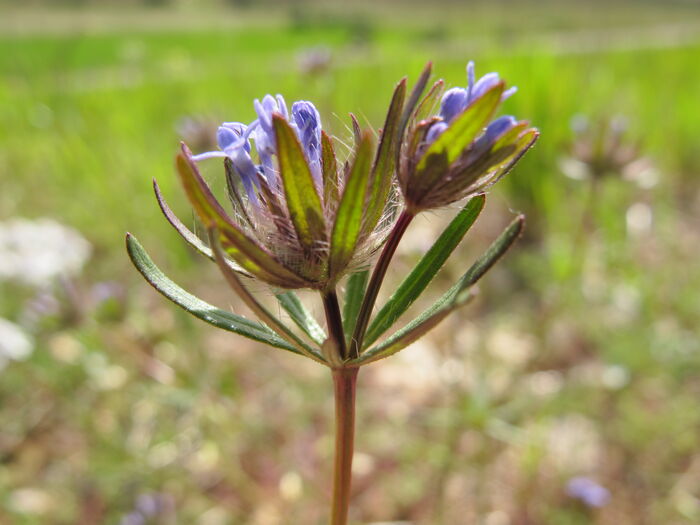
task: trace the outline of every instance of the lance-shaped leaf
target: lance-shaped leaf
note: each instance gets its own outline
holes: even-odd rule
[[[299,354],[298,350],[265,326],[209,304],[184,290],[163,274],[144,250],[136,238],[127,233],[126,241],[128,253],[134,265],[147,281],[161,294],[194,316],[214,326],[275,347]]]
[[[420,98],[424,91],[432,70],[432,63],[428,62],[421,73],[408,98],[404,107],[398,129],[399,141],[403,136],[408,123],[418,103]],[[400,148],[396,147],[396,154],[398,158]]]
[[[315,342],[320,345],[324,342],[327,336],[325,332],[313,316],[304,306],[297,295],[292,292],[284,292],[286,293],[276,294],[276,298],[280,304],[290,316],[291,319]]]
[[[215,257],[216,262],[224,277],[230,286],[259,319],[274,331],[282,338],[294,347],[302,354],[320,363],[325,364],[323,357],[316,351],[308,346],[298,337],[289,328],[270,312],[250,293],[237,276],[226,263],[225,257],[218,239],[219,237],[215,229],[211,228],[209,231],[209,237]]]
[[[332,141],[330,137],[323,131],[321,132],[322,154],[323,186],[324,188],[324,204],[327,209],[334,209],[337,204],[339,196],[338,165]]]
[[[188,198],[200,218],[207,228],[215,227],[219,231],[222,244],[226,251],[244,270],[266,282],[284,288],[299,288],[309,286],[309,283],[281,263],[269,251],[247,235],[238,225],[232,222],[214,196],[199,172],[187,148],[183,143],[181,153],[177,155],[176,162],[177,170]]]
[[[448,301],[425,311],[423,314],[395,333],[385,341],[364,353],[351,363],[355,364],[367,364],[390,356],[402,350],[429,332],[451,313],[471,300],[473,296],[472,290],[465,290]]]
[[[360,140],[336,214],[331,236],[330,253],[330,274],[332,278],[340,275],[351,259],[361,234],[362,219],[366,211],[365,207],[373,148],[371,133],[365,132]]]
[[[281,115],[273,115],[273,123],[277,146],[277,151],[280,173],[283,183],[288,210],[300,242],[310,253],[327,239],[321,200],[317,192],[313,177],[296,134],[287,121]]]
[[[190,246],[203,255],[214,261],[214,255],[211,249],[195,234],[184,225],[174,213],[166,202],[158,185],[154,178],[153,184],[155,195],[160,208],[166,219]],[[252,276],[233,261],[227,260],[230,267],[234,270],[248,277]]]
[[[419,162],[412,183],[414,194],[420,194],[428,191],[438,179],[444,175],[444,171],[430,168],[439,160],[442,164],[450,165],[466,150],[492,117],[500,103],[505,83],[500,82],[470,104],[429,147]]]
[[[362,301],[363,301],[369,277],[369,269],[353,273],[348,279],[344,298],[343,319],[343,323],[344,331],[350,338],[354,331]],[[349,339],[346,343],[350,344]]]
[[[404,77],[395,88],[381,135],[370,179],[370,192],[363,224],[364,233],[374,229],[382,214],[392,185],[396,157],[395,152],[399,142],[399,127],[406,91],[406,80]]]
[[[353,136],[355,147],[359,144],[362,137],[362,131],[361,127],[357,118],[353,113],[349,113],[350,119],[351,117]]]
[[[391,327],[396,320],[409,308],[425,289],[445,263],[447,259],[457,246],[476,220],[483,208],[485,200],[485,195],[478,195],[471,199],[451,222],[438,239],[399,286],[386,303],[376,315],[368,329],[365,338],[365,346],[370,345],[387,330]]]
[[[389,356],[408,346],[435,326],[451,312],[468,302],[473,295],[471,288],[506,252],[519,236],[524,224],[524,216],[520,215],[509,225],[487,250],[447,292],[415,319],[381,343],[361,354],[359,358],[354,359],[350,364],[366,364]]]

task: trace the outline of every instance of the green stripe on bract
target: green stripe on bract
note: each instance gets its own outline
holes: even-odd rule
[[[316,189],[313,177],[296,134],[287,121],[281,116],[273,115],[273,123],[277,145],[277,152],[280,174],[283,183],[288,211],[300,243],[308,252],[312,252],[327,239],[321,201]]]
[[[330,277],[338,277],[351,259],[360,236],[363,217],[366,211],[365,206],[373,149],[372,138],[369,133],[364,133],[360,141],[337,211],[331,236],[330,255]]]
[[[239,226],[230,220],[221,206],[216,200],[191,159],[189,151],[183,144],[183,151],[178,155],[176,160],[177,170],[188,198],[191,204],[204,224],[207,228],[214,227],[219,230],[222,244],[227,254],[233,258],[242,268],[255,276],[268,283],[285,288],[295,288],[309,286],[307,282],[280,263],[272,254],[244,233]]]
[[[399,286],[386,303],[376,315],[368,329],[364,341],[364,345],[368,346],[390,328],[393,324],[413,303],[430,283],[476,220],[483,208],[485,199],[482,194],[471,199],[451,222],[430,249],[422,258]]]
[[[333,210],[337,204],[339,197],[338,167],[332,141],[326,133],[322,131],[321,135],[322,149],[322,159],[323,181],[324,193],[323,197],[324,201],[324,205],[327,210]]]
[[[381,136],[370,180],[371,190],[363,225],[363,233],[367,234],[374,229],[382,214],[386,205],[394,174],[395,160],[395,152],[398,145],[398,129],[404,103],[406,88],[406,81],[404,78],[395,89]]]

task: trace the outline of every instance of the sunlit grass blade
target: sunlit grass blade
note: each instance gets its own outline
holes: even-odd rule
[[[277,114],[273,117],[280,173],[284,188],[288,208],[291,220],[294,225],[299,241],[309,252],[313,252],[326,238],[326,232],[322,204],[309,167],[300,144],[294,131],[286,120]]]
[[[221,206],[215,198],[200,174],[187,148],[183,143],[181,153],[177,155],[176,162],[177,170],[188,198],[193,207],[204,224],[207,228],[216,227],[220,234],[220,240],[227,254],[233,258],[242,268],[251,274],[271,284],[284,288],[293,288],[309,286],[305,280],[290,270],[280,262],[266,249],[253,239],[243,232],[239,226],[230,220]]]
[[[364,345],[368,346],[389,329],[398,318],[409,308],[425,289],[445,263],[448,258],[477,219],[483,208],[485,200],[485,195],[478,195],[471,199],[451,222],[438,239],[412,270],[376,315],[369,327],[364,339]]]
[[[209,236],[216,262],[224,277],[230,286],[258,318],[282,338],[297,349],[300,353],[320,363],[325,364],[325,361],[319,353],[307,345],[283,323],[260,303],[249,291],[243,284],[238,276],[230,268],[226,263],[225,257],[219,241],[219,236],[215,229],[211,228],[209,231]]]
[[[369,269],[353,273],[348,279],[344,296],[343,315],[343,324],[345,333],[350,337],[354,331],[360,308],[362,303],[369,278]],[[351,342],[347,341],[348,345]]]
[[[357,148],[355,157],[353,161],[337,211],[331,235],[330,254],[330,273],[331,277],[339,275],[351,259],[361,234],[362,219],[366,211],[365,207],[368,183],[371,167],[373,148],[372,137],[370,133],[364,133]]]
[[[300,299],[294,292],[289,291],[280,294],[276,294],[276,298],[284,310],[288,313],[290,317],[297,325],[301,329],[315,342],[321,346],[327,337],[326,333],[313,316],[304,306]]]
[[[368,232],[374,228],[382,214],[390,191],[396,158],[395,152],[399,143],[398,130],[406,92],[406,79],[404,78],[398,84],[394,91],[390,105],[381,135],[370,179],[370,192],[363,224],[363,231]]]
[[[147,281],[161,294],[194,316],[214,326],[281,349],[300,354],[298,350],[265,326],[209,304],[184,290],[167,277],[155,264],[145,251],[136,238],[127,233],[126,241],[128,253],[134,265]]]
[[[359,358],[352,361],[353,364],[363,364],[387,357],[401,350],[413,342],[439,323],[445,316],[471,299],[473,292],[471,288],[507,251],[519,236],[524,224],[524,216],[520,215],[508,226],[486,251],[449,290],[427,309],[416,318],[385,340],[374,347],[362,353]]]

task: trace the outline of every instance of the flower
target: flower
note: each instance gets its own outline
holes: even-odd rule
[[[322,129],[321,118],[314,104],[308,101],[295,101],[289,110],[283,97],[267,95],[263,99],[253,101],[257,118],[248,125],[241,122],[224,122],[217,130],[218,150],[192,155],[184,144],[177,160],[177,167],[187,194],[197,214],[212,235],[214,253],[219,243],[228,267],[281,288],[311,288],[323,290],[336,283],[350,268],[358,266],[379,247],[391,222],[395,205],[391,197],[393,166],[378,163],[372,133],[361,133],[345,167],[336,159],[332,140]],[[230,217],[215,198],[199,172],[197,164],[211,158],[224,158],[228,193],[234,214]],[[156,188],[161,207],[172,224],[191,241],[193,236],[172,214]]]
[[[587,506],[599,508],[605,506],[610,500],[610,491],[589,478],[581,476],[577,476],[568,481],[566,489],[568,495],[573,498],[579,500]]]
[[[0,371],[4,368],[9,361],[13,360],[20,361],[29,357],[33,351],[34,347],[34,342],[31,336],[24,331],[21,327],[5,319],[0,318]]]
[[[468,84],[466,88],[452,88],[442,95],[438,115],[426,115],[441,93],[441,81],[437,82],[415,111],[401,150],[401,160],[398,176],[407,207],[415,211],[440,207],[484,191],[507,173],[536,140],[539,134],[537,130],[511,116],[504,116],[491,120],[501,102],[515,93],[516,88],[507,89],[497,73],[488,73],[476,81],[473,61],[468,63],[467,70]]]
[[[13,218],[0,223],[0,280],[14,281],[38,288],[48,288],[58,279],[75,277],[80,273],[90,256],[91,244],[75,230],[48,218],[33,219]]]

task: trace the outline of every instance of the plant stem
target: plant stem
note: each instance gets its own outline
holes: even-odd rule
[[[331,358],[331,366],[337,366],[347,359],[347,348],[345,342],[342,317],[337,294],[334,288],[322,292],[322,297],[329,335],[329,341],[334,341],[336,356],[326,356]]]
[[[348,511],[349,507],[352,472],[352,464],[354,448],[355,412],[356,383],[359,367],[333,369],[333,374],[335,401],[335,454],[331,521],[331,525],[346,525],[348,520]]]
[[[389,266],[390,262],[403,235],[414,217],[414,214],[405,209],[399,217],[384,246],[373,272],[364,297],[358,316],[350,347],[350,356],[352,359],[359,357],[363,340],[378,293]]]

